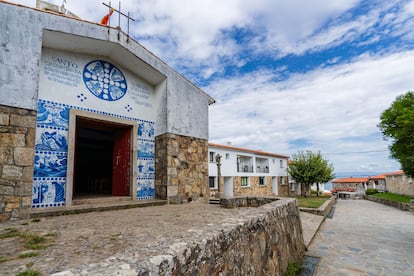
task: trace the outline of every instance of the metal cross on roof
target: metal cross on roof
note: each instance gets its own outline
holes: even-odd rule
[[[129,25],[130,21],[135,21],[135,19],[131,18],[129,12],[126,14],[121,11],[121,3],[119,0],[119,8],[117,9],[111,6],[111,2],[109,0],[109,4],[103,3],[102,4],[107,7],[108,7],[109,11],[108,14],[110,14],[112,10],[113,11],[118,13],[118,27],[117,25],[118,31],[118,41],[120,38],[120,34],[121,26],[120,28],[121,15],[127,18],[127,42],[129,42]],[[108,22],[108,26],[110,26],[110,18],[109,16]],[[108,30],[109,32],[109,29]]]

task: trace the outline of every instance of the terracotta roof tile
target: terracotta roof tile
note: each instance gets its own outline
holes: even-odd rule
[[[368,182],[369,178],[356,178],[350,177],[348,178],[343,178],[337,179],[332,181],[332,183],[363,183]]]
[[[384,174],[384,176],[388,176],[399,175],[403,175],[404,173],[401,169],[400,171],[388,173]]]
[[[224,145],[212,143],[208,143],[208,144],[209,147],[213,147],[227,149],[238,151],[253,153],[259,155],[274,157],[280,158],[287,159],[290,157],[288,156],[272,153],[266,152],[259,150],[254,150],[245,148],[237,147],[230,145]]]
[[[385,175],[383,174],[378,175],[369,177],[369,179],[385,179]]]

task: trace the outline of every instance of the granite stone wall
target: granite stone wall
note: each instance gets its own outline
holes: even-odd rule
[[[375,202],[379,203],[393,207],[400,209],[404,211],[410,211],[414,213],[414,201],[410,202],[411,203],[406,203],[394,201],[382,198],[380,198],[373,196],[365,196],[365,199]]]
[[[259,185],[259,177],[257,176],[253,176],[249,177],[249,182],[250,182],[248,187],[242,187],[241,184],[241,178],[240,176],[236,176],[234,177],[233,178],[233,183],[234,195],[237,196],[247,195],[262,196],[274,196],[272,189],[272,177],[268,176],[264,176],[264,185]]]
[[[31,110],[16,108],[0,105],[0,222],[9,220],[29,218],[29,211],[31,206],[32,192],[33,166],[35,135],[36,112]]]
[[[156,155],[155,174],[155,189],[156,197],[162,199],[166,199],[171,203],[181,203],[195,200],[200,197],[207,198],[208,176],[208,165],[207,161],[208,145],[208,141],[203,139],[172,134],[164,134],[156,137],[155,146]]]
[[[414,197],[414,183],[411,177],[410,177],[403,175],[394,175],[392,176],[387,176],[386,179],[386,190],[391,193],[399,194]]]
[[[154,251],[154,255],[147,256],[145,260],[137,261],[133,253],[129,255],[123,254],[118,254],[99,263],[83,265],[77,268],[62,272],[57,275],[114,275],[120,273],[124,275],[215,275],[283,275],[286,271],[289,262],[301,262],[304,254],[305,248],[300,217],[296,199],[278,199],[271,203],[255,208],[249,208],[249,212],[242,217],[235,217],[220,224],[211,225],[203,230],[199,230],[190,238],[178,239],[165,250]]]

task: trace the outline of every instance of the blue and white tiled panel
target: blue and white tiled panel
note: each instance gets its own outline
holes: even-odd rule
[[[142,158],[138,159],[138,168],[137,166],[138,177],[143,178],[154,178],[155,168],[155,163],[154,159],[149,159]]]
[[[149,141],[139,140],[138,143],[138,152],[137,156],[139,159],[142,158],[148,159],[150,158],[154,158],[155,156],[155,144],[153,141]]]
[[[34,160],[34,176],[32,196],[32,208],[53,207],[65,205],[65,197],[64,199],[65,192],[67,161],[67,152],[45,151],[40,151],[36,150]]]
[[[142,178],[138,177],[137,182],[137,198],[138,200],[149,199],[154,199],[155,195],[154,183],[154,179],[152,178]]]
[[[50,102],[48,101],[40,100],[38,101],[37,120],[37,126],[48,127],[52,129],[57,129],[68,130],[69,121],[69,117],[70,111],[69,106],[62,104]]]
[[[64,187],[66,182],[66,178],[62,178],[58,177],[54,178],[46,177],[44,178],[35,178],[33,183],[32,200],[32,208],[54,207],[63,206],[65,205],[65,192]]]
[[[154,141],[155,139],[155,131],[154,124],[153,122],[145,121],[140,121],[138,124],[138,139],[141,140],[145,140]]]

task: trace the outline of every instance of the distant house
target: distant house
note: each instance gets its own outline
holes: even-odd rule
[[[369,177],[369,182],[368,180],[367,188],[377,189],[378,191],[382,192],[386,191],[386,178],[384,174],[382,174],[378,175]]]
[[[406,176],[403,171],[399,171],[395,172],[384,174],[386,183],[386,191],[392,193],[410,196],[414,198],[414,185],[412,177]]]
[[[218,174],[216,157],[221,155],[221,181],[220,192],[224,192],[224,196],[256,195],[259,196],[289,196],[289,191],[287,169],[288,156],[256,150],[247,149],[245,148],[235,147],[230,144],[224,145],[209,143],[208,151],[209,171],[209,179],[210,195],[214,195],[218,190]]]
[[[332,191],[340,191],[359,192],[363,192],[365,191],[369,181],[369,178],[358,178],[351,177],[347,178],[343,178],[337,179],[332,181]]]

